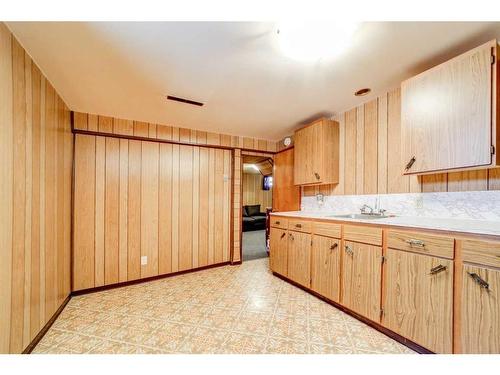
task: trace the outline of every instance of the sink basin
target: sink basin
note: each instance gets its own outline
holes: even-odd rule
[[[328,215],[327,217],[341,218],[354,219],[370,220],[381,219],[390,217],[391,216],[381,215],[376,215],[358,214],[346,214],[342,215]]]

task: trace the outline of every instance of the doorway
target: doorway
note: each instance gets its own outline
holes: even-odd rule
[[[272,209],[273,167],[273,159],[268,156],[242,155],[242,162],[243,166],[242,175],[242,251],[243,261],[263,258],[268,257],[268,248],[266,231],[269,213]]]

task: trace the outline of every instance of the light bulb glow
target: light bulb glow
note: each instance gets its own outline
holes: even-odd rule
[[[295,60],[307,62],[313,62],[334,57],[346,50],[350,43],[353,35],[359,26],[359,22],[341,21],[317,21],[313,22],[284,22],[277,25],[277,35],[280,48],[283,53],[288,57]]]

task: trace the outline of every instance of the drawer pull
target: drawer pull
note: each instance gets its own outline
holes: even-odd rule
[[[415,246],[418,247],[425,247],[425,242],[421,240],[411,239],[407,240],[406,239],[406,244],[407,242],[410,246],[411,247]]]
[[[280,225],[280,221],[275,221],[276,226],[277,225]]]
[[[447,268],[447,267],[440,264],[441,265],[439,265],[435,267],[431,268],[430,273],[430,275],[434,275],[446,270]]]
[[[320,176],[316,171],[314,174],[317,180],[320,180]]]
[[[302,228],[302,225],[300,224],[295,224],[295,227],[298,228]]]
[[[294,240],[294,238],[292,234],[290,233],[289,235],[291,240]]]
[[[331,245],[330,250],[333,250],[337,248],[339,246],[337,245],[339,244],[335,243]]]
[[[285,237],[286,233],[287,232],[283,232],[280,238],[283,239],[281,238]]]
[[[415,156],[414,155],[406,165],[405,168],[406,172],[407,171],[412,167],[416,160]]]
[[[489,288],[489,283],[488,283],[484,280],[477,274],[475,273],[467,272],[472,279],[481,287],[487,290],[487,291],[491,291]]]
[[[345,245],[345,251],[348,255],[353,256],[354,253],[352,249],[349,245]]]

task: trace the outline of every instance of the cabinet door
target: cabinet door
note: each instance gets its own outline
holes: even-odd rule
[[[271,271],[275,272],[284,276],[287,276],[287,244],[288,240],[287,231],[279,228],[271,227],[270,232],[270,267]]]
[[[311,242],[311,234],[292,231],[288,231],[288,278],[306,287],[310,287],[310,264]]]
[[[385,285],[385,297],[383,321],[383,325],[395,332],[415,342],[436,353],[452,353],[453,288],[453,261],[430,256],[412,253],[398,250],[387,249],[384,273]]]
[[[487,165],[492,163],[492,123],[491,119],[492,103],[492,50],[496,49],[496,42],[490,42],[403,82],[401,87],[402,105],[402,169],[411,174]],[[415,157],[413,165],[406,170],[405,165]]]
[[[500,353],[500,271],[471,265],[463,265],[462,272],[461,318],[461,345],[463,353]],[[482,285],[482,280],[486,283]]]
[[[380,321],[381,297],[381,283],[382,251],[381,247],[345,241],[342,259],[342,300],[343,305],[360,314],[376,322]]]
[[[321,120],[319,122],[306,126],[295,133],[295,141],[294,180],[296,185],[317,183],[321,183],[321,175],[322,153],[321,151],[322,147],[320,143],[321,139],[319,132],[319,126],[321,126]]]
[[[295,211],[300,210],[300,187],[294,185],[294,149],[292,148],[278,153],[274,155],[273,177],[272,198],[273,212],[286,211]]]
[[[339,302],[340,288],[340,240],[322,236],[314,236],[313,241],[311,257],[311,289],[335,302]]]

